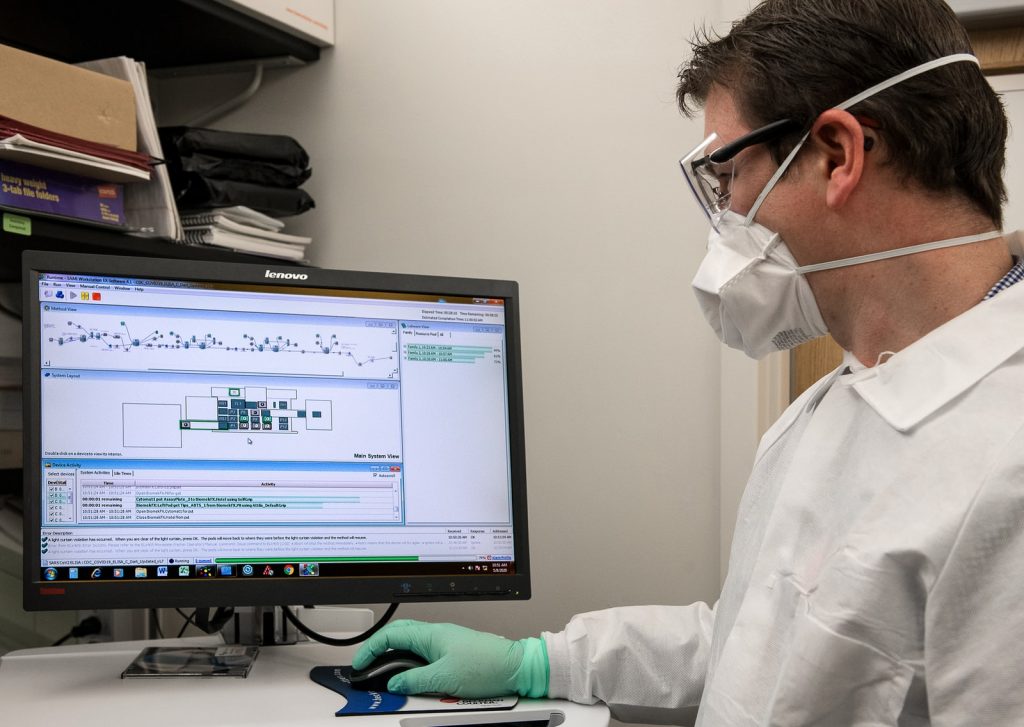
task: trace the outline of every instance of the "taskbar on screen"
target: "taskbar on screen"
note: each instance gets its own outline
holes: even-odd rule
[[[119,565],[106,563],[94,565],[62,566],[49,566],[40,568],[40,580],[45,582],[156,580],[227,578],[286,578],[402,576],[485,575],[510,575],[515,573],[515,565],[513,561],[457,562],[389,561],[347,562],[303,561],[243,562],[231,558],[231,562],[146,564]]]

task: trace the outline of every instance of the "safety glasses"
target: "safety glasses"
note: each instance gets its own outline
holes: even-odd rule
[[[717,230],[720,219],[729,208],[731,200],[731,190],[734,173],[734,159],[742,150],[755,145],[775,141],[786,135],[801,130],[800,122],[790,119],[784,119],[754,130],[730,143],[716,148],[710,153],[706,152],[717,139],[717,134],[713,133],[680,160],[680,166],[689,188],[713,227]]]

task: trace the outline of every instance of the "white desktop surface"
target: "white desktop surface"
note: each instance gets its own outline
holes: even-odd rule
[[[221,727],[264,725],[332,725],[336,727],[397,727],[399,715],[385,715],[335,717],[334,713],[344,705],[344,697],[310,680],[309,671],[313,666],[349,664],[356,647],[333,647],[309,642],[285,646],[263,647],[247,678],[219,677],[120,678],[120,674],[145,646],[201,645],[212,640],[170,640],[109,643],[19,650],[0,657],[0,721],[7,725],[28,726],[60,723],[82,727],[120,725],[195,727],[214,725]],[[557,709],[565,714],[565,727],[607,727],[610,718],[606,705],[581,705],[559,700],[521,699],[514,711]]]

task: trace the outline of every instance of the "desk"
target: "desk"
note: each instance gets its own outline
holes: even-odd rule
[[[120,673],[144,646],[212,645],[220,642],[210,637],[196,639],[124,642],[29,649],[11,652],[0,659],[0,719],[5,724],[23,726],[66,724],[78,727],[108,727],[112,725],[215,727],[266,725],[327,725],[338,727],[397,727],[398,715],[336,718],[333,713],[345,703],[341,696],[313,682],[307,677],[312,666],[349,664],[356,647],[334,647],[308,642],[285,646],[263,647],[247,678],[150,678],[120,679]],[[610,713],[605,705],[580,705],[558,700],[521,699],[514,711],[555,708],[565,714],[565,727],[608,727]]]

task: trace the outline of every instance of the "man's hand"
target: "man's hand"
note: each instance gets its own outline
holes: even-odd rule
[[[401,619],[385,627],[369,638],[361,647],[353,660],[353,669],[364,669],[378,656],[390,648],[411,650],[432,663],[426,666],[406,671],[391,678],[387,690],[397,694],[440,693],[469,698],[495,697],[514,693],[529,697],[541,697],[547,695],[549,670],[546,648],[542,639],[530,638],[517,641],[451,624],[437,624]]]

